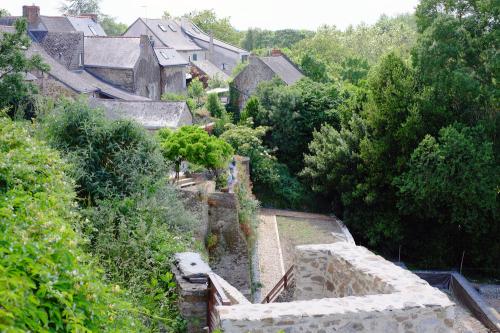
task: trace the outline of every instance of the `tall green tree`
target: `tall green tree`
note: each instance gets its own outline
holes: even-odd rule
[[[25,51],[29,48],[31,41],[27,34],[27,20],[20,19],[15,21],[15,30],[13,33],[5,32],[0,34],[0,108],[10,108],[11,115],[28,103],[29,103],[33,95],[37,93],[37,87],[33,84],[25,81],[25,74],[33,70],[49,71],[49,66],[43,63],[42,59],[39,55],[27,56]]]
[[[242,34],[233,27],[230,22],[230,17],[219,18],[213,9],[211,10],[202,10],[200,11],[196,10],[189,13],[184,16],[188,18],[196,25],[201,29],[207,33],[213,33],[214,37],[221,40],[234,45],[239,45],[242,35]]]
[[[117,22],[116,18],[106,15],[101,15],[99,22],[103,29],[109,37],[110,36],[119,36],[123,34],[127,29],[128,27],[127,25],[123,23]]]
[[[90,13],[95,14],[101,14],[100,8],[100,4],[101,0],[64,0],[59,9],[63,14],[71,15],[90,14]]]

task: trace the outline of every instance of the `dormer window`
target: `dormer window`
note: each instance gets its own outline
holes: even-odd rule
[[[172,25],[170,23],[168,26],[172,32],[177,32],[176,28]]]
[[[193,61],[197,61],[197,55],[195,52],[192,57]]]
[[[164,32],[168,31],[167,30],[166,27],[162,24],[158,24],[158,27]]]
[[[88,27],[90,31],[91,31],[94,36],[98,35],[97,34],[97,33],[94,27],[90,25]]]
[[[199,29],[197,27],[193,26],[192,25],[193,31],[197,32],[195,33],[200,33]]]

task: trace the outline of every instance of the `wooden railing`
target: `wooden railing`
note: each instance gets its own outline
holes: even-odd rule
[[[208,300],[207,323],[209,331],[210,333],[217,329],[219,325],[219,321],[217,317],[216,306],[227,306],[232,305],[231,301],[226,295],[223,289],[217,280],[217,276],[212,273],[208,273]]]
[[[276,299],[283,291],[287,289],[293,284],[294,276],[294,266],[292,265],[291,267],[280,280],[267,295],[263,300],[261,303],[263,304],[267,303],[271,303],[276,300]]]

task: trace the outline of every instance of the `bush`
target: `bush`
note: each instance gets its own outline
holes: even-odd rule
[[[65,175],[69,168],[55,152],[39,141],[29,136],[27,131],[20,125],[0,116],[0,304],[0,331],[18,332],[29,331],[33,332],[134,331],[144,331],[140,323],[131,313],[135,310],[121,299],[110,287],[103,283],[101,273],[80,247],[83,242],[81,237],[73,228],[69,221],[80,221],[73,208],[74,193],[72,181]]]
[[[209,94],[207,99],[206,108],[210,113],[212,117],[221,118],[225,109],[223,105],[221,103],[219,98],[217,94]]]
[[[163,178],[166,173],[166,168],[158,145],[140,125],[130,121],[108,121],[101,110],[90,108],[83,99],[75,102],[71,101],[63,101],[56,105],[54,110],[42,118],[43,134],[52,146],[64,152],[75,166],[73,173],[79,187],[79,196],[93,203],[97,200],[117,196],[123,197],[131,194],[141,189],[153,180]]]
[[[128,297],[135,303],[146,309],[146,313],[156,319],[149,322],[149,327],[154,330],[159,329],[166,326],[175,331],[182,331],[184,323],[176,307],[175,301],[174,286],[167,278],[174,253],[185,251],[191,243],[190,231],[195,223],[194,219],[185,209],[174,190],[160,183],[157,189],[151,189],[142,193],[136,193],[124,199],[116,198],[98,202],[98,207],[87,209],[85,215],[89,222],[85,229],[91,242],[90,248],[100,259],[106,268],[107,278],[111,281],[127,287],[128,291]]]

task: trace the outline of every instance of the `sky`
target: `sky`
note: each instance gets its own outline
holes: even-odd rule
[[[362,23],[372,24],[383,14],[393,16],[399,14],[413,12],[419,0],[309,0],[305,1],[283,0],[173,0],[166,1],[153,0],[101,0],[101,12],[115,17],[121,22],[130,24],[138,17],[160,18],[166,9],[172,16],[180,16],[193,10],[214,9],[219,17],[230,17],[233,25],[238,29],[243,30],[252,27],[274,30],[288,28],[316,30],[320,26],[325,24],[334,25],[343,30],[350,25],[356,25]],[[42,15],[60,15],[58,10],[62,0],[52,0],[0,0],[0,8],[6,9],[13,15],[21,15],[23,4],[40,6]]]

